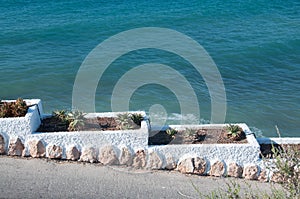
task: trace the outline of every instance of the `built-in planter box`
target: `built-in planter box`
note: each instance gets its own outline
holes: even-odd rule
[[[242,128],[246,135],[247,142],[239,144],[235,143],[223,144],[214,143],[208,144],[178,144],[158,145],[148,146],[149,153],[154,152],[161,155],[162,159],[166,159],[166,156],[171,157],[176,161],[174,162],[179,162],[183,159],[193,157],[201,157],[207,160],[208,162],[221,161],[227,164],[234,162],[242,166],[249,164],[255,164],[260,161],[259,156],[260,151],[260,147],[254,135],[250,130],[246,124],[235,124]],[[182,131],[186,129],[221,129],[227,126],[226,124],[208,124],[206,125],[171,125],[168,127],[178,131]]]
[[[27,114],[23,117],[16,117],[0,118],[0,135],[1,133],[4,137],[4,138],[8,140],[12,137],[18,137],[22,140],[24,141],[26,136],[37,130],[41,123],[41,119],[40,117],[43,113],[42,105],[40,99],[25,99],[24,101],[26,102],[27,106],[31,106],[28,109]],[[5,102],[13,102],[16,100],[2,100]]]
[[[65,158],[65,149],[69,146],[76,146],[80,150],[87,147],[94,147],[96,150],[106,145],[112,145],[118,147],[125,146],[134,150],[142,149],[146,149],[148,144],[148,136],[150,127],[149,122],[146,116],[145,112],[138,111],[136,112],[126,112],[129,113],[136,113],[144,115],[144,119],[141,123],[141,128],[137,129],[121,130],[110,130],[102,131],[104,130],[94,131],[82,131],[60,132],[35,132],[32,134],[27,136],[25,146],[28,147],[28,142],[32,140],[41,140],[46,146],[50,144],[62,147],[64,149],[63,156]],[[107,112],[105,113],[90,113],[84,116],[87,118],[108,117],[116,117],[120,114],[124,114],[124,112]],[[28,156],[28,149],[26,153]]]

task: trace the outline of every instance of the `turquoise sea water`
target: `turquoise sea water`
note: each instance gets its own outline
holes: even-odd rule
[[[227,97],[227,111],[226,122],[246,122],[257,134],[265,136],[276,136],[275,125],[280,129],[282,136],[300,136],[300,2],[296,0],[278,1],[256,0],[234,1],[142,1],[79,1],[75,0],[47,1],[18,1],[2,0],[0,6],[0,99],[13,99],[18,97],[29,98],[42,98],[45,111],[50,112],[56,109],[70,108],[72,104],[72,90],[76,74],[83,60],[93,48],[109,37],[126,30],[143,27],[160,27],[173,29],[189,36],[203,46],[215,62],[223,78]],[[208,121],[210,117],[210,97],[204,81],[192,68],[190,64],[173,54],[153,49],[131,52],[113,62],[100,81],[96,94],[96,111],[110,111],[110,100],[114,86],[120,77],[133,67],[145,63],[161,63],[171,66],[185,76],[191,84],[197,95],[203,121]],[[137,90],[131,98],[130,109],[135,110],[143,109],[148,111],[152,104],[160,104],[164,106],[168,113],[170,124],[179,121],[180,108],[175,95],[167,89],[161,86],[152,84],[144,86]]]

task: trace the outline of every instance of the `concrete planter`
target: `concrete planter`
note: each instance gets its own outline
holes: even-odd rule
[[[234,162],[242,166],[249,164],[255,164],[260,161],[259,156],[260,151],[260,147],[255,137],[250,130],[246,124],[236,124],[241,127],[246,134],[247,139],[248,143],[240,144],[198,144],[166,145],[148,146],[149,153],[154,152],[161,155],[161,159],[165,159],[166,155],[171,155],[175,162],[179,162],[184,159],[192,157],[200,157],[204,158],[207,162],[221,161],[227,164]],[[184,130],[187,128],[199,129],[200,128],[222,128],[226,126],[226,124],[209,124],[207,125],[170,125],[170,127],[176,130]]]
[[[41,119],[40,117],[43,113],[42,105],[40,99],[25,99],[26,105],[30,106],[27,113],[24,117],[16,117],[4,118],[0,118],[0,134],[2,134],[6,140],[8,140],[13,137],[18,137],[23,141],[24,141],[26,136],[37,130],[41,123]],[[12,102],[16,100],[14,100],[3,100],[6,102]]]
[[[66,148],[70,146],[76,146],[81,152],[83,148],[92,147],[98,150],[100,148],[106,145],[116,146],[116,148],[121,148],[123,145],[134,150],[142,149],[146,149],[148,145],[148,139],[149,131],[150,127],[148,119],[144,119],[141,123],[141,129],[126,130],[106,131],[85,131],[63,132],[53,132],[49,133],[39,132],[35,132],[32,134],[27,136],[25,145],[28,149],[28,144],[31,140],[41,140],[45,146],[50,145],[54,145],[59,146],[63,148],[63,153],[62,157],[65,158],[66,154]],[[123,112],[108,112],[106,113],[90,113],[85,116],[86,118],[103,117],[117,117],[118,114],[125,113]],[[145,112],[128,112],[131,113],[139,113],[146,117]],[[28,155],[28,150],[27,150],[26,154]]]

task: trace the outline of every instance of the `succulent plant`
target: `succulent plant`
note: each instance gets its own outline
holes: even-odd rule
[[[141,115],[143,114],[133,113],[133,115],[132,113],[130,117],[133,122],[137,125],[141,126],[141,121],[145,120],[143,119],[145,118]]]
[[[229,124],[226,128],[227,132],[226,133],[227,137],[235,141],[237,141],[241,140],[245,138],[245,133],[244,133],[242,128],[241,127],[237,125],[233,125]]]
[[[53,112],[52,115],[58,119],[63,122],[66,122],[67,120],[68,115],[66,110],[57,110]]]
[[[186,128],[184,132],[186,136],[195,136],[197,132],[195,129],[190,128]]]
[[[170,136],[174,138],[177,133],[178,133],[175,129],[169,128],[166,130],[166,133]]]
[[[76,111],[68,113],[66,119],[69,121],[69,125],[68,130],[71,131],[75,131],[79,130],[83,128],[85,124],[84,121],[85,117],[84,119],[85,114],[84,113],[77,110]]]
[[[136,122],[138,122],[139,116],[132,116],[134,115],[129,113],[126,113],[122,114],[118,114],[116,120],[118,124],[118,128],[120,128],[122,130],[134,129],[138,128],[138,123],[137,125],[134,120],[135,118]]]

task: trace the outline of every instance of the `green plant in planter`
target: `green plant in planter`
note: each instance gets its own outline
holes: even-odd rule
[[[84,119],[85,114],[84,113],[77,110],[76,111],[68,113],[66,118],[69,122],[69,125],[68,130],[71,131],[77,131],[83,128],[85,124],[84,121],[85,117]]]
[[[184,132],[187,137],[191,138],[193,142],[202,141],[204,140],[206,136],[206,132],[204,130],[200,129],[198,129],[186,128]]]
[[[226,134],[227,137],[235,141],[238,141],[246,138],[245,134],[243,130],[240,126],[236,125],[233,125],[229,124],[226,128],[227,131]]]
[[[68,115],[66,110],[56,110],[58,111],[54,111],[52,114],[54,117],[63,122],[67,122],[67,119]]]
[[[137,125],[141,126],[141,121],[145,120],[143,119],[145,118],[141,115],[143,114],[133,113],[133,115],[132,113],[130,117],[133,122]]]
[[[190,128],[186,128],[184,132],[186,136],[187,136],[191,137],[196,135],[197,133],[198,132],[194,129]]]
[[[169,127],[166,131],[167,134],[173,138],[174,138],[177,133],[179,133],[174,129],[170,128]]]
[[[136,125],[132,118],[132,114],[126,113],[122,114],[118,114],[116,120],[118,124],[118,127],[122,130],[134,129],[137,128],[137,123]]]

